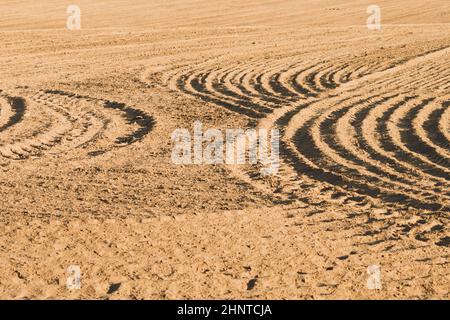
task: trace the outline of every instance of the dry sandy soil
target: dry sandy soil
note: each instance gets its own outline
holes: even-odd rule
[[[367,30],[367,7],[375,1],[353,0],[226,0],[143,0],[75,1],[82,9],[82,30],[66,30],[66,1],[3,0],[0,4],[0,297],[10,299],[93,298],[97,299],[250,298],[318,299],[449,299],[450,125],[450,7],[447,0],[376,0],[382,11],[382,30]],[[209,128],[278,128],[281,133],[281,166],[278,175],[264,178],[252,165],[176,165],[171,162],[171,133],[178,128],[190,128],[197,119]],[[382,290],[369,290],[366,286],[368,265],[380,265]],[[66,289],[67,267],[80,266],[82,286],[80,290]]]

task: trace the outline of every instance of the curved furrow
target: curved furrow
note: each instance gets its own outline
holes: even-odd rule
[[[397,108],[412,101],[416,101],[417,96],[410,96],[406,95],[401,100],[392,104],[383,104],[373,108],[366,108],[359,111],[355,114],[353,125],[355,129],[358,147],[362,148],[364,152],[368,154],[368,158],[376,161],[393,171],[400,173],[404,179],[412,180],[412,184],[423,185],[426,190],[432,190],[440,194],[446,192],[445,188],[438,186],[444,184],[445,180],[426,173],[410,163],[397,158],[395,154],[390,150],[386,150],[382,147],[388,143],[388,140],[384,140],[386,132],[380,128],[391,113]]]
[[[276,80],[278,81],[277,86],[282,86],[282,90],[291,94],[298,97],[300,99],[306,99],[317,96],[317,94],[312,92],[312,91],[296,82],[295,79],[300,76],[317,65],[313,65],[304,63],[305,64],[299,64],[292,67],[288,69],[284,72],[277,76]]]
[[[387,104],[397,104],[406,100],[402,94],[391,99],[382,100],[382,103],[362,104],[357,105],[350,109],[340,118],[336,121],[336,141],[333,141],[333,147],[338,146],[338,151],[340,156],[355,164],[360,166],[359,172],[368,171],[378,176],[381,180],[386,181],[392,184],[394,189],[400,190],[403,189],[414,190],[418,195],[422,193],[425,198],[436,201],[443,194],[440,189],[437,193],[429,188],[434,185],[431,183],[424,184],[421,178],[411,179],[409,175],[399,174],[397,164],[392,166],[392,162],[384,158],[380,159],[379,155],[372,149],[364,138],[362,131],[362,127],[363,123],[370,111],[382,107]]]
[[[263,88],[264,92],[270,95],[279,99],[283,102],[289,103],[297,100],[297,95],[293,95],[280,84],[277,80],[284,71],[288,68],[291,63],[290,61],[281,60],[277,63],[271,64],[271,68],[265,68],[257,78],[258,84]]]
[[[398,159],[403,162],[407,162],[417,168],[417,169],[430,175],[450,181],[450,174],[444,169],[437,166],[431,162],[425,157],[419,153],[416,153],[407,148],[404,143],[405,133],[400,131],[399,127],[399,122],[404,116],[408,112],[415,107],[420,108],[432,101],[423,100],[417,107],[417,104],[412,105],[409,103],[392,108],[384,114],[378,123],[376,130],[380,136],[380,141],[384,149],[394,155]],[[404,130],[409,128],[403,128]]]
[[[227,102],[220,99],[215,98],[206,88],[204,82],[204,74],[197,74],[192,72],[181,75],[183,76],[179,77],[177,83],[179,90],[187,94],[198,98],[202,100],[225,108],[231,111],[236,112],[240,114],[245,115],[251,118],[260,118],[264,115],[255,110],[243,107],[237,104]]]
[[[389,70],[390,69],[397,65],[395,63],[393,66],[386,63],[375,62],[373,63],[368,63],[364,60],[361,62],[351,64],[346,68],[343,69],[339,79],[340,79],[340,83],[347,83],[364,77],[373,74]],[[374,81],[373,85],[378,87],[379,83],[375,82]],[[352,59],[350,56],[348,59]],[[387,81],[384,78],[383,81]]]
[[[281,68],[285,66],[285,62],[280,62],[272,67],[270,70],[267,70],[267,65],[260,62],[256,64],[244,64],[245,68],[238,72],[234,73],[233,77],[229,77],[227,81],[223,81],[232,85],[233,90],[240,91],[242,95],[253,101],[257,101],[260,104],[266,105],[272,108],[277,108],[281,105],[287,102],[288,99],[284,96],[276,93],[270,85],[270,80],[272,73],[276,73]],[[223,79],[227,78],[226,75]]]
[[[363,65],[356,67],[344,62],[340,62],[336,64],[330,64],[323,62],[316,66],[319,68],[307,74],[304,79],[304,84],[314,92],[318,94],[336,89],[342,84],[355,79],[364,76],[356,72],[360,70],[367,66]],[[299,77],[297,77],[292,81],[299,83],[298,81]],[[347,70],[353,67],[353,69]]]
[[[437,103],[428,105],[417,113],[416,117],[413,121],[413,126],[416,134],[422,142],[432,148],[445,160],[450,163],[450,143],[445,138],[445,137],[439,129],[439,122],[446,108],[441,102],[437,101]]]
[[[264,73],[266,67],[263,63],[259,63],[255,65],[252,65],[251,69],[246,68],[241,70],[241,72],[235,74],[230,80],[231,84],[244,95],[245,95],[269,105],[273,108],[277,108],[287,100],[284,98],[269,96],[258,90],[252,84],[253,79],[255,75],[259,74]]]
[[[314,180],[324,182],[341,188],[346,191],[380,199],[393,204],[401,203],[402,205],[431,210],[442,210],[443,206],[441,203],[431,203],[418,200],[413,197],[395,190],[380,187],[376,184],[370,182],[365,176],[361,176],[357,171],[349,175],[338,174],[342,168],[331,161],[324,161],[327,156],[316,143],[312,143],[320,133],[316,123],[319,119],[322,112],[327,110],[327,107],[322,105],[323,101],[319,103],[313,103],[307,107],[295,111],[290,119],[286,120],[288,124],[285,132],[291,161],[299,174],[307,176]],[[353,104],[363,101],[358,97],[349,97],[336,102],[329,100],[329,105],[337,105],[345,102]],[[358,177],[361,179],[355,179],[355,175]]]
[[[160,85],[165,86],[172,90],[179,92],[180,90],[178,86],[179,81],[180,77],[182,77],[187,74],[207,68],[213,64],[215,59],[213,58],[205,61],[200,62],[192,61],[189,63],[185,62],[180,65],[175,65],[168,70],[155,72],[153,73],[161,73],[160,80]],[[195,64],[195,68],[191,67]]]
[[[302,151],[303,155],[311,161],[320,164],[314,169],[304,165],[302,168],[301,173],[309,176],[313,179],[328,183],[332,185],[338,186],[346,190],[360,194],[384,200],[393,204],[401,204],[407,206],[412,206],[421,209],[434,210],[432,211],[442,210],[442,205],[438,203],[424,203],[416,199],[410,197],[404,194],[378,187],[374,184],[367,183],[362,179],[354,179],[355,177],[337,174],[332,170],[323,167],[322,158],[324,156],[319,148],[314,144],[310,144],[307,148],[303,147]],[[312,139],[309,131],[309,127],[299,129],[295,137],[298,148]],[[307,126],[313,126],[315,118],[308,121]],[[339,169],[339,166],[334,166],[334,169]]]
[[[250,98],[246,96],[238,95],[227,86],[223,78],[228,74],[226,71],[222,75],[222,70],[216,70],[210,72],[206,77],[204,81],[205,85],[205,89],[209,92],[216,98],[223,101],[232,103],[262,113],[270,113],[272,109],[258,103],[253,102]]]
[[[221,82],[226,89],[226,91],[222,94],[234,94],[235,97],[243,99],[247,99],[255,103],[272,109],[276,108],[278,104],[272,101],[268,101],[262,97],[258,95],[254,95],[241,85],[239,79],[247,72],[245,68],[243,69],[241,65],[239,64],[229,68],[229,72],[225,72],[220,79]]]
[[[251,86],[253,89],[260,97],[269,101],[273,101],[276,105],[278,107],[282,105],[287,102],[287,99],[282,97],[283,96],[274,95],[271,88],[269,84],[269,80],[265,76],[267,73],[267,67],[263,65],[261,69],[256,69],[250,78],[245,78],[248,79],[248,83],[244,83],[245,86]]]
[[[409,110],[403,113],[399,113],[398,123],[396,127],[396,133],[400,135],[401,142],[411,153],[427,161],[428,163],[433,164],[438,168],[450,175],[450,161],[439,153],[436,149],[426,143],[421,136],[416,133],[415,127],[413,122],[417,117],[421,109],[422,109],[435,100],[435,98],[424,99],[422,103],[413,107]],[[404,111],[401,107],[399,110]]]
[[[316,64],[302,69],[295,73],[287,79],[286,83],[290,85],[293,89],[296,92],[302,96],[307,97],[317,97],[318,95],[314,90],[304,83],[301,79],[302,79],[306,76],[304,74],[309,71],[312,70],[318,66],[318,64]]]
[[[376,57],[371,64],[364,58],[342,57],[336,61],[294,62],[292,56],[287,55],[271,59],[251,59],[247,62],[223,61],[205,61],[193,69],[185,68],[176,75],[178,89],[187,94],[257,119],[258,125],[267,129],[276,128],[281,132],[281,168],[275,179],[285,199],[295,199],[306,193],[315,194],[306,184],[303,188],[301,180],[314,186],[327,201],[342,201],[342,194],[362,205],[379,200],[394,206],[411,207],[433,211],[448,211],[450,207],[448,148],[449,113],[443,105],[439,107],[431,99],[420,97],[426,87],[443,88],[447,77],[435,78],[443,73],[448,62],[427,63],[447,52],[441,51],[416,59],[398,59],[393,62]],[[269,192],[273,184],[260,178],[256,167],[233,170],[240,176],[245,176],[255,183],[270,183]],[[407,81],[413,73],[419,78],[421,72],[428,73],[415,82]],[[389,88],[397,90],[405,84],[398,94],[388,94]],[[331,187],[325,187],[313,181],[323,182]],[[413,86],[420,90],[412,93]]]
[[[46,116],[48,123],[43,128],[34,130],[33,127],[24,127],[21,135],[16,136],[12,141],[8,142],[2,143],[0,148],[0,152],[3,157],[14,160],[21,160],[29,158],[31,156],[40,156],[44,151],[48,150],[61,142],[62,138],[70,130],[70,120],[65,113],[47,107],[47,116]],[[37,110],[43,106],[40,103],[38,107],[31,106],[30,102],[30,110]]]
[[[445,139],[448,142],[446,143],[450,142],[450,100],[448,100],[443,102],[443,106],[445,110],[442,115],[438,125],[437,127],[439,131]]]
[[[278,104],[279,100],[271,97],[263,96],[261,97],[260,93],[252,86],[250,84],[251,79],[257,71],[259,66],[260,69],[265,65],[261,62],[257,64],[251,64],[246,68],[242,70],[242,74],[239,74],[239,78],[238,76],[235,83],[238,88],[246,95],[254,97],[259,97],[264,100],[271,103]]]
[[[305,169],[304,173],[310,169],[318,173],[321,168],[302,153],[300,150],[305,150],[309,153],[311,153],[311,140],[304,139],[307,135],[310,126],[327,108],[320,104],[320,101],[317,100],[312,102],[300,105],[284,114],[276,120],[276,124],[282,129],[283,134],[283,139],[290,150],[289,154],[296,154],[296,157],[290,159],[301,166],[301,169]],[[342,104],[348,102],[353,103],[362,97],[360,95],[356,95],[339,99],[333,98],[329,100],[333,102],[329,104]]]
[[[349,71],[345,77],[344,81],[340,81],[345,83],[348,82],[358,79],[367,74],[367,71],[368,67],[367,63],[364,62],[358,65],[354,65],[354,69]]]
[[[269,84],[272,90],[273,91],[277,93],[277,94],[290,101],[290,102],[294,102],[298,101],[301,97],[297,94],[284,85],[284,83],[281,79],[282,75],[287,73],[289,70],[294,68],[294,64],[286,68],[279,71],[271,75],[269,79]]]
[[[131,145],[142,140],[150,133],[154,126],[155,122],[152,116],[151,116],[142,110],[132,107],[128,106],[124,103],[114,101],[106,100],[102,100],[103,106],[104,108],[118,111],[121,115],[121,116],[125,121],[127,125],[134,128],[121,135],[115,138],[116,146],[122,147]]]
[[[248,70],[244,68],[240,73],[236,73],[235,77],[231,78],[231,82],[243,95],[251,97],[253,99],[258,99],[264,101],[268,103],[274,107],[279,104],[279,100],[277,99],[265,96],[261,96],[259,92],[255,90],[252,86],[249,85],[249,80],[252,76],[256,68]]]
[[[329,82],[330,77],[334,74],[332,73],[339,71],[339,70],[344,67],[342,66],[339,61],[336,65],[331,65],[328,67],[320,71],[317,75],[315,80],[316,84],[316,87],[320,88],[320,92],[323,92],[335,89],[338,87],[338,83],[335,83]]]
[[[4,98],[0,96],[0,132],[8,127],[9,127],[10,118],[14,115],[14,113],[10,103]]]
[[[311,75],[307,72],[316,68],[320,68],[320,64],[306,67],[301,65],[297,66],[289,62],[281,61],[268,69],[266,64],[262,63],[252,69],[252,74],[248,73],[239,79],[242,85],[239,87],[245,89],[244,92],[253,96],[258,96],[266,101],[273,102],[278,106],[287,103],[292,103],[296,101],[300,98],[312,97],[317,95],[309,88],[299,83],[294,79],[301,78],[307,78]],[[314,74],[310,81],[315,84]],[[296,72],[295,69],[301,69]],[[289,66],[287,69],[286,64]]]
[[[56,90],[46,90],[45,93],[77,100],[77,110],[84,110],[89,107],[88,116],[96,116],[102,124],[102,131],[95,136],[106,136],[106,132],[103,132],[111,125],[115,125],[112,131],[106,137],[108,142],[113,141],[115,147],[119,147],[128,146],[142,140],[151,132],[155,123],[154,118],[144,111],[134,107],[128,106],[124,103],[98,98],[80,95],[73,93]],[[77,114],[76,118],[80,117]]]
[[[31,96],[27,103],[27,115],[20,124],[9,129],[6,136],[0,135],[0,156],[12,160],[22,160],[32,157],[40,157],[46,154],[55,155],[85,149],[81,156],[86,156],[86,151],[91,150],[87,155],[98,155],[116,148],[130,145],[143,139],[150,131],[154,124],[153,118],[141,110],[133,108],[121,103],[79,95],[58,90],[43,90]]]
[[[67,130],[61,137],[58,144],[56,144],[47,152],[50,154],[61,154],[79,148],[84,148],[91,144],[95,143],[99,139],[106,128],[109,121],[104,115],[96,111],[96,107],[94,101],[90,100],[85,100],[81,97],[74,95],[69,96],[58,93],[53,93],[43,91],[33,99],[41,105],[45,105],[49,109],[53,110],[62,114],[68,119],[69,123]]]
[[[340,84],[339,80],[335,80],[341,76],[338,76],[340,72],[341,72],[350,66],[349,64],[345,63],[338,68],[333,70],[331,70],[323,75],[320,80],[323,86],[329,89],[333,89],[337,88]]]
[[[336,73],[331,72],[329,76],[329,83],[333,84],[334,83],[339,85],[347,83],[361,78],[374,72],[379,72],[382,68],[380,64],[373,64],[375,70],[369,71],[370,66],[368,66],[366,62],[359,63],[357,64],[344,62],[352,59],[350,58],[342,60],[344,61],[341,64],[341,68],[338,69]]]
[[[328,91],[337,88],[341,83],[335,79],[339,77],[336,75],[350,65],[344,63],[338,67],[332,66],[325,68],[317,72],[314,71],[311,73],[315,74],[315,79],[311,78],[309,73],[304,76],[309,77],[310,81],[315,82],[314,86],[317,91],[313,94],[311,90],[306,88],[298,83],[295,79],[299,78],[301,74],[317,66],[312,66],[306,69],[302,66],[294,67],[294,65],[287,69],[282,70],[281,73],[276,73],[272,78],[271,86],[278,89],[279,92],[290,98],[292,102],[298,101],[298,97],[295,99],[291,98],[299,95],[304,98],[314,96],[321,91]],[[298,69],[303,67],[300,71],[293,74],[289,69]]]
[[[33,153],[39,153],[39,147],[46,149],[54,144],[53,137],[56,141],[59,134],[55,128],[61,123],[65,121],[64,116],[52,110],[36,105],[22,97],[18,98],[13,98],[9,97],[7,102],[11,104],[11,110],[21,110],[17,113],[11,112],[13,116],[9,118],[6,124],[7,131],[0,131],[0,153],[2,157],[14,160],[24,159]],[[36,138],[44,140],[38,143]]]
[[[332,65],[324,64],[320,64],[318,68],[311,72],[305,75],[303,79],[301,80],[300,85],[305,86],[315,93],[318,94],[326,90],[326,88],[322,87],[320,84],[320,80],[318,77],[321,72],[325,72],[327,69],[332,68]],[[299,78],[296,78],[297,82]]]
[[[25,113],[26,107],[25,100],[20,97],[12,97],[5,94],[0,94],[0,132],[5,130],[9,127],[13,126],[21,121]]]
[[[370,134],[377,138],[372,140],[371,141],[371,145],[379,151],[383,155],[388,158],[392,159],[397,163],[408,169],[431,177],[439,185],[446,182],[448,180],[449,176],[415,157],[413,157],[400,145],[395,142],[390,132],[389,127],[392,127],[392,122],[391,118],[395,111],[404,106],[408,106],[415,102],[415,98],[411,98],[404,102],[390,106],[378,117],[375,126],[370,128]]]
[[[353,181],[360,181],[366,183],[367,186],[375,186],[381,190],[385,191],[385,197],[390,197],[391,193],[395,192],[395,196],[403,196],[412,199],[415,194],[421,194],[421,190],[408,187],[407,183],[396,183],[391,180],[395,175],[383,171],[382,168],[372,165],[360,159],[353,154],[348,152],[339,138],[343,138],[338,133],[344,128],[339,128],[342,124],[340,118],[346,120],[343,116],[363,102],[368,102],[364,99],[348,106],[333,108],[320,116],[310,130],[310,134],[316,146],[323,156],[320,160],[316,157],[316,161],[320,161],[322,167],[328,168],[332,172],[337,173],[348,178]],[[379,97],[372,97],[368,99],[370,107],[385,103],[397,96]],[[432,197],[432,194],[423,191],[422,197]],[[435,197],[432,201],[438,201]],[[372,100],[376,101],[370,102]]]

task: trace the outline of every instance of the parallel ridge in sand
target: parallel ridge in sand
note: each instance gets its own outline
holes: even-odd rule
[[[28,97],[17,97],[1,92],[0,101],[0,157],[9,160],[23,160],[32,157],[39,157],[45,154],[57,154],[83,150],[90,156],[100,155],[115,148],[129,145],[144,138],[152,129],[154,122],[153,118],[145,112],[117,102],[83,96],[58,90],[42,90]]]
[[[450,73],[448,66],[449,51],[447,47],[438,46],[434,49],[422,52],[413,57],[391,61],[364,62],[364,60],[343,58],[332,61],[324,61],[296,63],[293,56],[270,61],[252,59],[248,62],[222,61],[219,57],[201,63],[170,70],[162,81],[172,89],[249,117],[250,126],[277,127],[283,133],[282,142],[283,163],[278,177],[277,190],[286,202],[301,198],[310,187],[310,183],[323,182],[331,186],[326,201],[356,199],[362,202],[380,201],[390,206],[448,212],[450,208],[450,150],[449,113],[450,97],[444,95],[449,86]],[[231,168],[242,178],[273,193],[273,184],[267,187],[255,168],[243,170]],[[423,93],[432,90],[435,94]]]

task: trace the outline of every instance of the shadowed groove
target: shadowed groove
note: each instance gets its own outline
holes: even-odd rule
[[[401,138],[407,148],[413,152],[421,155],[426,158],[431,162],[436,164],[439,168],[448,173],[448,171],[450,168],[450,161],[439,154],[436,149],[430,146],[423,142],[420,136],[417,136],[412,124],[413,119],[417,117],[418,112],[427,104],[435,100],[435,98],[430,98],[425,100],[420,104],[414,107],[407,112],[405,117],[401,119],[398,126],[400,130]]]
[[[356,112],[352,125],[356,133],[355,136],[357,141],[358,147],[368,154],[368,159],[377,161],[381,166],[387,170],[403,174],[402,176],[395,175],[390,177],[391,179],[411,185],[417,184],[420,185],[424,177],[422,172],[416,170],[416,167],[411,167],[401,162],[397,159],[389,157],[387,154],[378,149],[378,146],[372,144],[374,137],[379,136],[373,133],[371,135],[372,141],[369,141],[366,135],[367,129],[374,126],[370,123],[365,123],[376,109],[377,108],[370,108],[366,107]],[[399,102],[395,102],[393,105],[394,107],[406,104],[409,101],[413,100],[418,97],[412,96],[406,96]],[[435,191],[443,195],[445,190],[438,188]],[[377,119],[370,119],[376,123],[377,123]],[[439,180],[431,179],[438,183]]]
[[[430,115],[428,119],[424,122],[423,126],[430,140],[436,145],[446,150],[450,150],[450,141],[447,140],[444,133],[440,129],[439,123],[444,114],[449,106],[443,103],[441,107],[433,111]]]
[[[392,140],[392,138],[389,134],[388,125],[392,116],[397,109],[403,106],[403,104],[399,104],[394,106],[384,113],[382,117],[379,120],[376,125],[376,132],[378,132],[380,138],[379,139],[382,148],[388,152],[393,154],[399,161],[407,163],[425,173],[437,177],[442,178],[448,181],[450,179],[450,175],[436,167],[432,167],[428,164],[406,152],[396,144]]]
[[[8,118],[4,123],[0,122],[0,132],[20,122],[22,119],[25,113],[26,107],[26,103],[24,98],[20,97],[14,97],[6,96],[6,101],[8,104],[10,109],[10,113],[11,113]],[[0,110],[3,114],[4,110]]]
[[[114,145],[118,147],[131,144],[142,139],[151,131],[154,123],[153,118],[142,111],[120,103],[104,100],[58,90],[42,90],[30,97],[28,111],[30,115],[19,125],[12,127],[10,135],[4,138],[0,147],[0,156],[13,160],[23,160],[33,157],[40,157],[46,154],[57,154],[70,152],[77,149],[93,148],[100,144],[103,151],[96,150],[97,155],[113,149]],[[12,100],[12,103],[16,103],[15,108],[23,109],[24,99]],[[110,136],[117,134],[124,133],[113,141],[108,141]],[[112,108],[117,111],[104,112]],[[94,154],[93,151],[87,154]]]
[[[413,104],[421,95],[413,95],[407,87],[398,95],[387,95],[388,82],[393,86],[399,84],[398,73],[407,80],[409,73],[420,73],[414,67],[426,69],[435,76],[444,70],[445,63],[426,64],[431,57],[443,55],[437,48],[437,55],[427,56],[430,50],[417,56],[366,63],[363,58],[352,61],[348,56],[333,62],[323,61],[309,64],[295,63],[289,55],[270,61],[265,59],[225,63],[226,67],[221,69],[219,61],[201,63],[196,69],[184,69],[176,75],[179,90],[187,94],[251,117],[257,118],[269,128],[274,126],[290,139],[280,141],[283,161],[279,176],[292,174],[284,166],[293,167],[297,177],[306,177],[314,181],[324,182],[341,190],[356,200],[361,195],[364,199],[375,198],[395,206],[412,207],[436,212],[449,209],[448,174],[445,156],[448,145],[442,118],[445,113],[445,108],[430,111],[430,117],[422,122],[416,120],[420,110],[433,101],[422,98],[423,105]],[[291,184],[292,177],[282,177],[282,190],[294,190],[303,186]],[[347,93],[349,97],[335,104],[336,98]],[[260,179],[251,169],[249,173],[252,180]],[[304,105],[295,106],[303,100],[312,102]],[[433,144],[442,149],[439,153],[433,148]],[[433,84],[443,83],[446,79],[441,79]],[[426,134],[419,132],[423,126]],[[369,118],[372,126],[365,120]]]

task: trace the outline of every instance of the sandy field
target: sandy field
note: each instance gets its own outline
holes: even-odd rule
[[[81,10],[81,31],[66,28],[68,2],[60,0],[2,0],[0,10],[0,299],[450,299],[449,219],[450,207],[450,8],[448,0],[313,0],[150,0],[73,1]],[[280,131],[280,167],[275,175],[262,175],[259,164],[174,164],[172,133],[179,128],[191,129],[197,120],[207,129],[260,128]],[[381,30],[369,30],[366,24],[369,4],[381,7]],[[79,268],[80,288],[67,287],[71,265]],[[370,288],[371,266],[377,266],[380,287]]]

